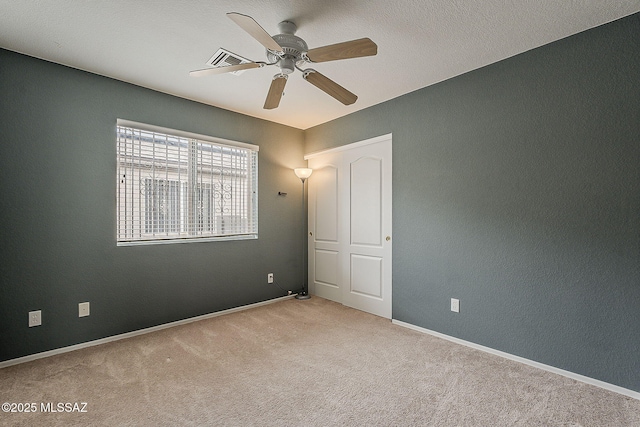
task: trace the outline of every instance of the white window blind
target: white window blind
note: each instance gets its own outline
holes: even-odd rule
[[[257,183],[258,147],[253,145],[224,140],[131,122],[118,120],[117,131],[117,245],[178,242],[207,239],[212,240],[257,238],[258,224]]]

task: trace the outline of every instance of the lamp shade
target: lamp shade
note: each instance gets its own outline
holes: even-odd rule
[[[297,177],[301,179],[306,179],[312,174],[313,170],[309,168],[295,168],[294,171]]]

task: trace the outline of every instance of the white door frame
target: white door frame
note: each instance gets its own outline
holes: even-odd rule
[[[336,147],[324,150],[314,152],[304,155],[304,160],[308,160],[312,158],[324,155],[330,153],[334,153],[348,150],[388,140],[392,140],[392,133],[387,134],[375,137],[365,140]]]

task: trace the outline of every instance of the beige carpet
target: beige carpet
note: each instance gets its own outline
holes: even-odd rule
[[[0,413],[0,425],[23,426],[129,426],[414,426],[640,426],[640,401],[391,324],[386,320],[318,298],[306,301],[288,300],[269,305],[15,366],[0,369],[0,402],[36,402],[38,413]],[[40,404],[87,402],[86,413],[42,413]]]

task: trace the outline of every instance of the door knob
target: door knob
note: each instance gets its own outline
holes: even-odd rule
[[[388,235],[386,238],[386,241],[390,241],[391,239],[390,235],[389,237]]]

